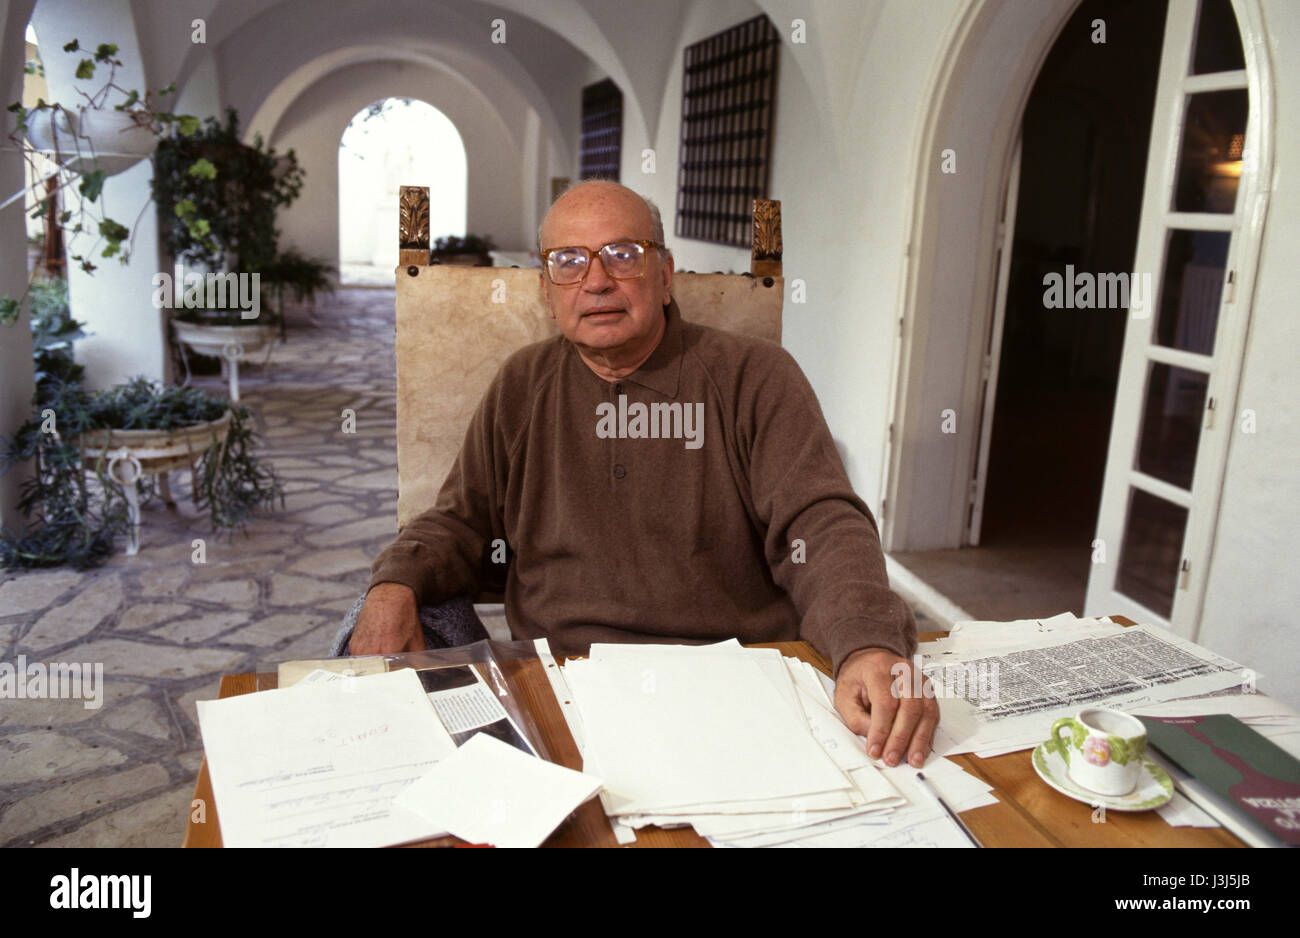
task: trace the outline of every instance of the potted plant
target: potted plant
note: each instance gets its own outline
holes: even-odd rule
[[[99,393],[88,393],[81,385],[82,368],[73,359],[72,342],[82,335],[81,326],[68,314],[66,286],[61,280],[33,283],[31,308],[36,388],[33,415],[10,441],[0,441],[0,468],[32,460],[35,472],[23,486],[19,507],[30,523],[24,531],[0,531],[0,565],[22,567],[68,564],[82,568],[101,564],[112,552],[116,537],[127,534],[129,554],[138,548],[139,502],[154,495],[154,478],[160,495],[170,504],[167,473],[174,468],[191,468],[195,503],[207,512],[215,529],[241,527],[253,511],[283,498],[273,471],[253,456],[254,439],[249,411],[195,389],[162,388],[142,378]]]
[[[291,294],[297,303],[313,303],[317,294],[332,289],[337,270],[323,260],[305,255],[293,249],[288,249],[277,253],[273,261],[264,272],[264,279],[281,295],[280,303],[285,292]]]
[[[289,293],[299,305],[309,305],[312,312],[312,322],[315,323],[314,314],[316,295],[333,289],[338,270],[321,259],[305,255],[293,249],[288,249],[278,253],[264,273],[264,278],[275,297],[275,306],[279,316],[281,339],[286,339],[285,295]]]
[[[463,237],[453,235],[443,236],[436,239],[432,251],[432,263],[463,266],[491,266],[490,251],[497,249],[490,237],[469,234]]]
[[[258,136],[250,147],[241,141],[237,111],[228,108],[224,122],[209,117],[197,133],[161,142],[156,154],[153,187],[164,244],[177,262],[178,279],[186,263],[205,269],[204,277],[234,276],[239,279],[241,298],[255,297],[256,307],[213,304],[210,294],[203,304],[173,304],[173,330],[188,368],[187,347],[201,355],[219,355],[230,379],[231,399],[238,402],[238,363],[267,345],[274,334],[280,313],[260,300],[272,288],[282,293],[276,278],[302,275],[301,265],[281,270],[275,219],[278,208],[291,204],[300,192],[304,175],[293,152],[279,154]],[[195,165],[211,166],[212,172],[194,173]],[[307,261],[294,254],[290,260]]]
[[[161,387],[142,377],[94,395],[72,383],[58,385],[41,413],[26,422],[12,441],[7,441],[0,462],[4,467],[34,459],[36,472],[24,485],[19,507],[30,523],[26,531],[0,531],[0,562],[5,566],[28,567],[70,564],[83,569],[106,561],[118,536],[127,534],[129,555],[138,551],[139,505],[155,493],[148,476],[157,476],[160,494],[170,503],[166,472],[180,467],[192,469],[194,503],[208,514],[214,529],[241,527],[255,509],[284,502],[281,487],[272,470],[252,454],[255,439],[248,410],[193,388]]]

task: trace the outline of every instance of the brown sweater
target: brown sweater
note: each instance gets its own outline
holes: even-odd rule
[[[481,563],[500,538],[510,547],[505,609],[515,638],[547,637],[556,654],[584,653],[591,642],[710,642],[735,637],[746,643],[807,639],[839,668],[846,655],[862,647],[882,647],[907,657],[916,649],[916,625],[906,604],[889,589],[877,529],[868,508],[852,491],[813,391],[792,356],[775,344],[685,322],[672,303],[660,346],[637,372],[611,384],[594,375],[563,336],[515,352],[494,379],[470,424],[465,442],[433,508],[409,522],[374,563],[371,585],[390,581],[410,586],[422,605],[477,592]]]

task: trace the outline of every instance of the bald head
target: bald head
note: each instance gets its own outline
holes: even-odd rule
[[[553,218],[585,213],[615,213],[626,220],[628,225],[640,232],[634,238],[652,240],[662,244],[664,240],[663,226],[659,210],[654,203],[621,184],[607,180],[588,180],[572,186],[557,198],[543,220],[538,232],[538,250],[566,245],[551,244],[548,237],[554,230]],[[634,236],[634,232],[629,230],[628,237]]]

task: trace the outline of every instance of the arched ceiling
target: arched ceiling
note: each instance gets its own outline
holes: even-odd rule
[[[608,76],[624,91],[624,126],[645,141],[658,138],[663,99],[684,26],[707,0],[352,0],[343,3],[312,0],[130,0],[150,81],[155,87],[174,79],[182,87],[206,55],[215,58],[223,101],[240,109],[248,128],[253,114],[264,133],[297,93],[335,69],[366,61],[401,60],[451,70],[492,102],[521,98],[539,115],[544,132],[565,156],[575,144],[579,104],[573,90],[598,76]],[[869,37],[871,18],[863,16],[858,29],[845,30],[841,0],[749,0],[754,12],[764,11],[777,26],[791,63],[804,76],[825,126],[835,131],[846,117],[853,84],[831,82],[829,71],[846,56],[857,61],[859,44]],[[794,18],[806,20],[807,43],[790,42]],[[192,22],[203,19],[206,43],[191,43]],[[505,20],[506,42],[492,43],[493,21]]]
[[[676,39],[680,9],[688,0],[625,5],[635,11],[628,18],[600,0],[555,0],[545,3],[516,0],[492,3],[481,0],[393,0],[323,4],[317,0],[192,0],[159,8],[146,0],[132,0],[148,49],[152,73],[175,77],[182,86],[206,52],[215,53],[224,99],[245,114],[260,113],[263,129],[270,114],[287,106],[281,99],[293,88],[300,90],[332,69],[350,66],[382,49],[381,58],[397,58],[452,70],[488,96],[523,96],[553,135],[562,127],[575,126],[577,103],[571,89],[595,72],[607,74],[625,90],[625,121],[651,135],[641,100],[649,94],[656,116],[668,65]],[[160,41],[159,34],[189,36],[190,22],[200,16],[206,21],[206,45]],[[649,18],[664,27],[664,42],[645,43]],[[494,19],[506,21],[506,43],[491,42]],[[553,136],[566,149],[572,146],[567,133]],[[273,96],[277,102],[269,111],[263,106]],[[609,33],[621,40],[622,48],[616,47]]]
[[[259,133],[268,140],[273,138],[280,121],[295,101],[311,87],[336,72],[356,65],[405,62],[448,76],[458,83],[464,96],[473,99],[503,127],[508,135],[522,145],[518,136],[519,122],[511,119],[513,115],[509,103],[514,98],[516,111],[527,105],[514,88],[497,76],[478,76],[476,80],[447,65],[444,58],[432,49],[420,51],[383,44],[362,44],[348,46],[314,57],[285,76],[262,100],[245,125],[244,134],[247,140]],[[553,113],[542,116],[551,122],[548,128],[561,141]],[[431,105],[437,106],[439,102],[430,100]]]

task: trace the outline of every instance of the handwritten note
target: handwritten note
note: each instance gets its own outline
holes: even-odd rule
[[[457,748],[433,710],[415,671],[401,670],[384,674],[315,683],[198,703],[198,713],[225,846],[382,846],[442,835],[428,820],[395,805],[393,798]]]

